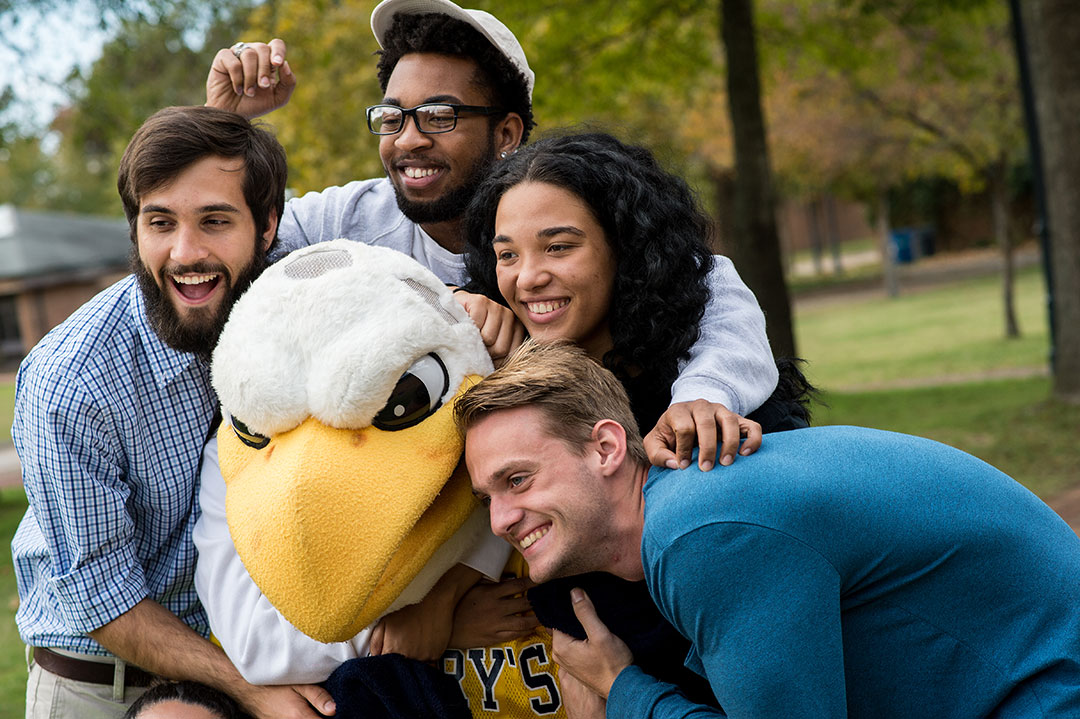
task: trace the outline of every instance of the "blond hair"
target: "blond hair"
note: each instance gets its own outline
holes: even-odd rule
[[[528,339],[501,367],[466,392],[457,401],[454,414],[459,426],[465,432],[484,416],[493,412],[525,406],[537,406],[543,413],[548,432],[580,454],[590,440],[593,427],[599,420],[610,419],[621,425],[626,433],[627,453],[635,461],[648,466],[648,460],[626,391],[612,373],[588,356],[585,351],[568,341],[540,342]]]

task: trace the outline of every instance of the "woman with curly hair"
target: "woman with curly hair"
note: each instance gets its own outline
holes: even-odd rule
[[[643,435],[652,429],[671,401],[671,389],[692,346],[708,325],[705,315],[711,283],[739,282],[728,259],[712,256],[707,243],[709,223],[684,181],[662,169],[648,150],[624,144],[608,134],[588,133],[544,139],[501,162],[479,190],[466,217],[468,243],[466,265],[473,282],[470,287],[509,307],[533,338],[571,338],[614,373],[626,387]],[[807,426],[809,386],[793,362],[780,361],[780,383],[769,401],[747,416],[761,424],[765,432]]]
[[[709,223],[683,180],[662,170],[648,150],[624,144],[607,134],[589,133],[544,139],[504,160],[480,187],[465,218],[468,243],[466,265],[473,282],[468,287],[508,306],[534,339],[571,339],[615,374],[627,390],[633,412],[644,435],[669,409],[673,384],[699,335],[716,344],[715,322],[735,322],[737,332],[762,331],[761,325],[738,326],[739,318],[705,316],[712,289],[749,293],[726,258],[714,258],[707,246]],[[706,682],[682,665],[690,644],[656,611],[643,582],[626,582],[606,573],[551,580],[529,590],[528,597],[541,623],[585,639],[568,598],[573,587],[586,590],[605,624],[628,644],[641,668],[677,685],[699,703],[716,703]],[[769,432],[808,425],[807,385],[794,363],[781,362],[779,387],[764,405],[747,415]],[[704,456],[709,439],[701,433],[716,429],[714,404],[692,423]],[[714,368],[717,383],[741,371],[739,365]],[[757,307],[752,295],[741,302]],[[646,440],[651,462],[658,462]]]

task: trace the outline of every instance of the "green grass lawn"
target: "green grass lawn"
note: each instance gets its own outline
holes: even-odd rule
[[[1043,279],[1037,270],[1033,268],[1020,272],[1015,287],[1017,315],[1022,337],[1010,340],[1004,338],[1000,282],[996,276],[963,281],[935,289],[910,293],[897,298],[827,299],[808,303],[796,308],[796,329],[799,354],[808,360],[807,374],[816,385],[832,390],[862,390],[882,388],[898,382],[931,381],[1017,368],[1039,369],[1047,366],[1048,341]]]
[[[828,406],[814,407],[814,424],[845,424],[869,426],[927,437],[967,451],[1011,475],[1045,500],[1080,481],[1080,406],[1070,406],[1049,400],[1050,382],[1045,377],[958,384],[924,388],[862,392],[826,391],[821,398]]]
[[[10,551],[4,551],[0,556],[0,719],[20,719],[24,716],[26,676],[24,646],[20,640],[15,625],[15,614],[18,604],[18,598]],[[21,489],[0,489],[0,546],[8,548],[16,528],[26,508],[26,497]]]
[[[4,425],[0,429],[0,447],[11,443],[11,437],[10,433],[14,404],[14,382],[0,382],[0,421]]]
[[[806,373],[822,391],[823,406],[815,407],[814,424],[854,424],[915,434],[956,446],[1002,469],[1045,499],[1080,481],[1080,409],[1050,401],[1050,381],[1043,377],[989,380],[998,372],[1038,372],[1046,367],[1048,348],[1043,280],[1036,268],[1020,272],[1015,288],[1017,313],[1023,337],[1010,340],[1003,338],[1000,279],[996,276],[967,280],[890,299],[882,297],[836,298],[800,304],[795,312],[799,354],[807,359]]]

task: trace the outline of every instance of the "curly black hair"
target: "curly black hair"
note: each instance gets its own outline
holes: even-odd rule
[[[244,713],[233,699],[216,689],[197,682],[184,680],[175,682],[167,681],[154,685],[135,701],[124,715],[124,719],[137,719],[145,709],[165,701],[175,701],[207,709],[220,719],[247,719],[248,715]]]
[[[379,51],[378,78],[382,91],[386,91],[391,73],[402,56],[411,53],[431,53],[467,57],[477,62],[481,76],[477,83],[493,92],[492,102],[501,107],[520,116],[523,123],[522,145],[527,142],[530,132],[535,125],[526,77],[499,50],[478,31],[466,23],[443,14],[424,13],[395,16],[383,39],[383,49]]]
[[[608,324],[614,345],[602,361],[625,384],[632,374],[647,378],[647,383],[668,390],[678,375],[678,366],[696,340],[709,295],[707,277],[713,262],[707,243],[709,220],[699,208],[689,187],[682,179],[663,170],[648,149],[627,145],[605,133],[585,133],[543,139],[497,164],[492,175],[481,185],[466,215],[466,264],[473,289],[505,305],[496,283],[496,256],[492,250],[496,211],[502,195],[515,185],[528,181],[548,183],[570,191],[585,202],[602,228],[617,263]]]
[[[560,187],[581,198],[602,228],[617,263],[608,322],[614,346],[601,360],[625,385],[643,435],[652,427],[671,401],[670,389],[678,375],[679,366],[699,337],[699,328],[710,294],[708,275],[714,263],[708,243],[710,224],[685,181],[663,170],[648,149],[625,144],[605,133],[584,133],[545,138],[496,164],[493,174],[480,186],[466,214],[466,268],[471,279],[468,287],[506,306],[496,280],[496,257],[492,249],[496,213],[500,199],[511,188],[525,181],[542,182]],[[811,400],[816,391],[801,372],[799,358],[781,358],[777,363],[780,379],[771,397],[748,417],[759,422],[766,433],[809,426]]]

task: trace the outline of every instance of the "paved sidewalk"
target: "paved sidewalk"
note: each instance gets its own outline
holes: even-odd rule
[[[13,446],[9,444],[2,444],[0,447],[0,488],[8,487],[21,486],[21,467],[15,450]]]

